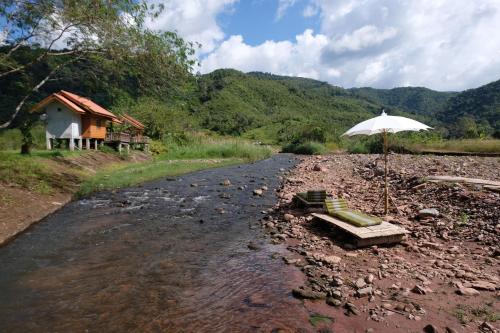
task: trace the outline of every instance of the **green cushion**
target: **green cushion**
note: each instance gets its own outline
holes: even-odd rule
[[[347,209],[347,203],[342,199],[326,199],[325,201],[325,205],[327,210],[329,214],[333,214],[333,212],[340,210]]]
[[[307,201],[314,202],[322,202],[325,200],[326,196],[326,191],[322,190],[318,191],[308,191],[307,194]]]
[[[381,219],[377,217],[368,215],[360,212],[349,209],[343,209],[345,210],[340,210],[333,212],[332,216],[336,217],[346,222],[358,227],[366,227],[371,226],[378,225],[382,223]]]
[[[332,216],[336,217],[346,222],[358,227],[365,227],[377,225],[382,223],[381,219],[377,217],[368,215],[348,208],[345,199],[326,199],[325,204],[328,214]]]

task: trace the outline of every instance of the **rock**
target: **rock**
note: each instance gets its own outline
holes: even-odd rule
[[[382,304],[382,308],[383,308],[387,310],[391,310],[393,309],[393,305],[389,303],[384,303]]]
[[[259,250],[260,248],[260,246],[259,246],[255,243],[252,241],[250,241],[247,246],[250,250]]]
[[[326,293],[315,291],[309,288],[298,288],[292,290],[292,294],[297,298],[308,299],[321,299],[326,298]]]
[[[483,322],[479,327],[479,330],[480,328],[481,332],[490,333],[496,333],[498,332],[493,325],[487,322]]]
[[[373,274],[369,274],[369,275],[365,277],[365,282],[368,284],[372,284],[375,278]]]
[[[194,187],[198,187],[198,184],[197,183],[193,183],[189,186]]]
[[[439,217],[440,215],[439,211],[435,208],[425,208],[427,209],[423,209],[419,210],[418,215],[419,219],[420,218]]]
[[[496,287],[497,286],[493,283],[487,281],[483,281],[479,280],[477,281],[473,281],[472,284],[471,282],[472,288],[482,290],[495,291]]]
[[[470,288],[465,287],[458,289],[456,292],[457,294],[467,296],[472,296],[479,295],[480,293],[480,292],[473,288]]]
[[[366,283],[364,279],[362,278],[360,278],[356,280],[355,285],[358,289],[364,288],[366,285]]]
[[[313,168],[313,171],[325,171],[326,169],[320,165],[319,164],[315,164]]]
[[[343,298],[343,294],[339,290],[335,290],[331,292],[331,297],[335,299],[341,300]]]
[[[446,327],[445,330],[446,333],[458,333],[458,331],[452,328],[448,327]]]
[[[439,331],[437,327],[431,324],[429,324],[423,328],[424,332],[429,333],[439,333]]]
[[[432,292],[433,291],[429,289],[419,285],[415,285],[411,290],[413,292],[417,294],[425,295],[430,292]]]
[[[295,216],[291,214],[287,214],[289,213],[285,214],[284,213],[283,219],[284,217],[285,221],[292,221],[290,220],[294,219]]]
[[[327,255],[320,253],[314,253],[312,256],[315,260],[324,262],[325,263],[335,265],[340,263],[341,259],[340,257],[332,255]]]
[[[373,288],[371,286],[357,290],[357,296],[359,297],[363,297],[368,296],[372,294]]]
[[[342,303],[339,299],[336,299],[332,297],[328,297],[326,300],[326,303],[331,306],[339,307]]]
[[[267,191],[268,189],[268,187],[266,186],[262,186],[261,189],[263,191]]]
[[[221,185],[226,186],[230,186],[231,184],[230,180],[229,179],[225,179],[221,184]]]
[[[359,309],[353,304],[349,302],[347,302],[344,307],[345,307],[347,316],[348,315],[352,314],[355,315],[359,315],[360,313]]]
[[[422,245],[422,247],[428,248],[436,250],[440,250],[441,249],[441,245],[439,243],[427,242],[423,242]]]
[[[262,189],[254,189],[253,192],[254,195],[258,196],[262,196],[263,192]]]

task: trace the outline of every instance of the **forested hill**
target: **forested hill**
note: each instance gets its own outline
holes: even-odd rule
[[[346,89],[311,79],[283,76],[257,72],[243,73],[235,70],[223,69],[204,75],[199,80],[201,105],[198,114],[204,127],[228,134],[244,134],[256,138],[272,138],[281,141],[289,139],[291,133],[297,133],[297,128],[308,127],[318,127],[326,130],[328,134],[335,137],[350,126],[361,120],[377,114],[384,108],[392,115],[406,115],[425,122],[434,127],[441,128],[444,134],[453,137],[473,137],[495,135],[500,135],[500,80],[481,87],[463,92],[441,92],[421,87],[405,87],[390,89],[358,88]]]
[[[394,107],[409,112],[409,113],[433,116],[438,112],[444,109],[451,98],[458,94],[455,92],[441,92],[422,87],[401,87],[390,89],[376,89],[368,87],[356,88],[349,89],[354,95],[371,100],[379,104]]]
[[[463,131],[463,126],[473,122],[477,125],[479,131],[493,132],[496,137],[500,137],[500,79],[475,89],[470,89],[460,93],[449,100],[445,107],[437,116],[440,121],[452,124],[456,124],[457,128],[455,132],[460,135],[467,136]],[[475,133],[468,133],[473,136]]]

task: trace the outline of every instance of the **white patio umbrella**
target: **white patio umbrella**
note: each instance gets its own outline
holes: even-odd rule
[[[365,135],[371,135],[381,133],[383,133],[384,147],[384,160],[385,164],[384,173],[384,180],[385,184],[384,191],[384,213],[388,214],[389,199],[387,175],[387,154],[388,150],[387,139],[387,133],[396,133],[402,131],[417,131],[430,129],[431,127],[409,118],[398,116],[388,116],[383,109],[381,115],[362,122],[356,125],[343,134],[342,136]]]

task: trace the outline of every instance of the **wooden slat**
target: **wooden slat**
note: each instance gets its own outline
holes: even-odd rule
[[[435,176],[430,176],[426,177],[427,180],[433,182],[462,182],[466,183],[483,185],[500,186],[500,181],[486,180],[485,179],[471,178],[461,177],[441,175],[437,175]]]
[[[379,225],[367,227],[356,227],[350,224],[337,219],[330,216],[329,215],[313,213],[312,215],[315,217],[325,221],[331,223],[358,238],[363,239],[391,236],[403,235],[409,232],[404,229],[384,221]]]

